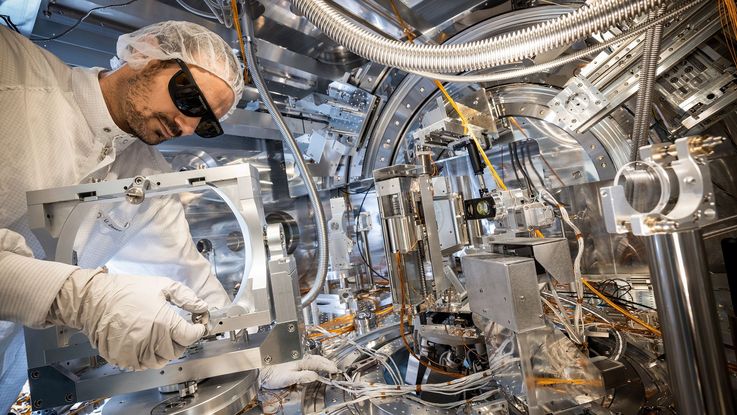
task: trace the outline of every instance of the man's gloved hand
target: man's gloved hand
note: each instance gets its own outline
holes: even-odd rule
[[[268,389],[279,389],[288,387],[297,384],[304,384],[316,381],[318,377],[317,371],[322,371],[330,373],[337,373],[338,369],[335,363],[321,356],[315,355],[306,355],[302,360],[290,362],[262,368],[259,375],[259,383],[261,387]]]
[[[193,313],[202,313],[208,311],[208,305],[189,288],[168,278],[121,275],[109,275],[101,270],[89,270],[81,269],[72,273],[58,294],[48,314],[47,321],[52,324],[58,324],[78,329],[88,336],[91,343],[107,361],[120,367],[135,370],[162,367],[170,360],[180,357],[186,348],[204,335],[207,329],[204,325],[191,323],[182,318],[171,304]]]

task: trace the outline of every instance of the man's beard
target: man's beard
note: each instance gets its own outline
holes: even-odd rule
[[[123,111],[131,132],[148,145],[156,145],[170,138],[161,135],[157,130],[150,128],[147,122],[158,118],[172,133],[175,137],[181,135],[181,129],[164,114],[160,112],[154,113],[144,104],[151,93],[151,86],[154,76],[161,67],[158,65],[151,67],[147,67],[131,78],[128,82],[128,87],[124,99]],[[137,108],[135,103],[141,104],[141,109]]]

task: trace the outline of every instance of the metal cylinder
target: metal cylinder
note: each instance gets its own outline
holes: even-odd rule
[[[373,266],[372,260],[370,252],[370,248],[368,235],[368,231],[362,231],[358,234],[360,235],[363,247],[363,254],[366,261],[367,269],[365,281],[361,284],[363,288],[370,289],[375,285],[374,277],[372,272]]]
[[[693,229],[657,234],[645,237],[652,283],[655,291],[658,312],[662,330],[670,380],[679,413],[688,414],[734,414],[732,397],[722,339],[718,326],[714,299],[701,230]]]
[[[368,313],[363,312],[359,312],[354,318],[354,328],[358,337],[362,336],[366,334],[371,330],[370,317]]]

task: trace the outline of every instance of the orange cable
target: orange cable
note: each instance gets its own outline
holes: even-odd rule
[[[231,9],[233,14],[233,18],[234,26],[238,35],[239,44],[240,46],[241,56],[244,62],[243,76],[244,80],[244,84],[247,84],[249,81],[247,66],[245,63],[246,58],[245,49],[245,44],[243,38],[237,6],[237,0],[231,0]]]
[[[647,329],[658,336],[662,336],[661,331],[645,322],[640,319],[629,312],[612,301],[607,297],[597,290],[587,279],[581,278],[582,283],[591,291],[597,296],[613,308],[618,311],[626,317]]]
[[[480,143],[473,132],[469,127],[469,122],[456,103],[439,80],[433,80],[435,84],[445,97],[448,102],[459,116],[463,125],[464,131],[470,134],[470,136],[482,157],[498,187],[503,190],[507,190],[507,187],[491,163]],[[394,0],[390,0],[392,9],[404,31],[408,38],[408,43],[413,43],[414,37],[410,28],[402,18],[396,5]]]

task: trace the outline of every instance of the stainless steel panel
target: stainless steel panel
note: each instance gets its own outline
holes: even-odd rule
[[[470,307],[472,311],[518,333],[530,331],[544,326],[542,308],[537,285],[537,277],[534,260],[529,258],[513,257],[491,254],[475,254],[462,257],[461,262],[466,283]]]
[[[257,370],[248,372],[238,373],[203,380],[198,383],[196,395],[180,399],[179,394],[161,393],[156,389],[113,397],[103,406],[102,415],[126,415],[130,414],[173,415],[234,415],[239,413],[257,396],[258,376]]]

